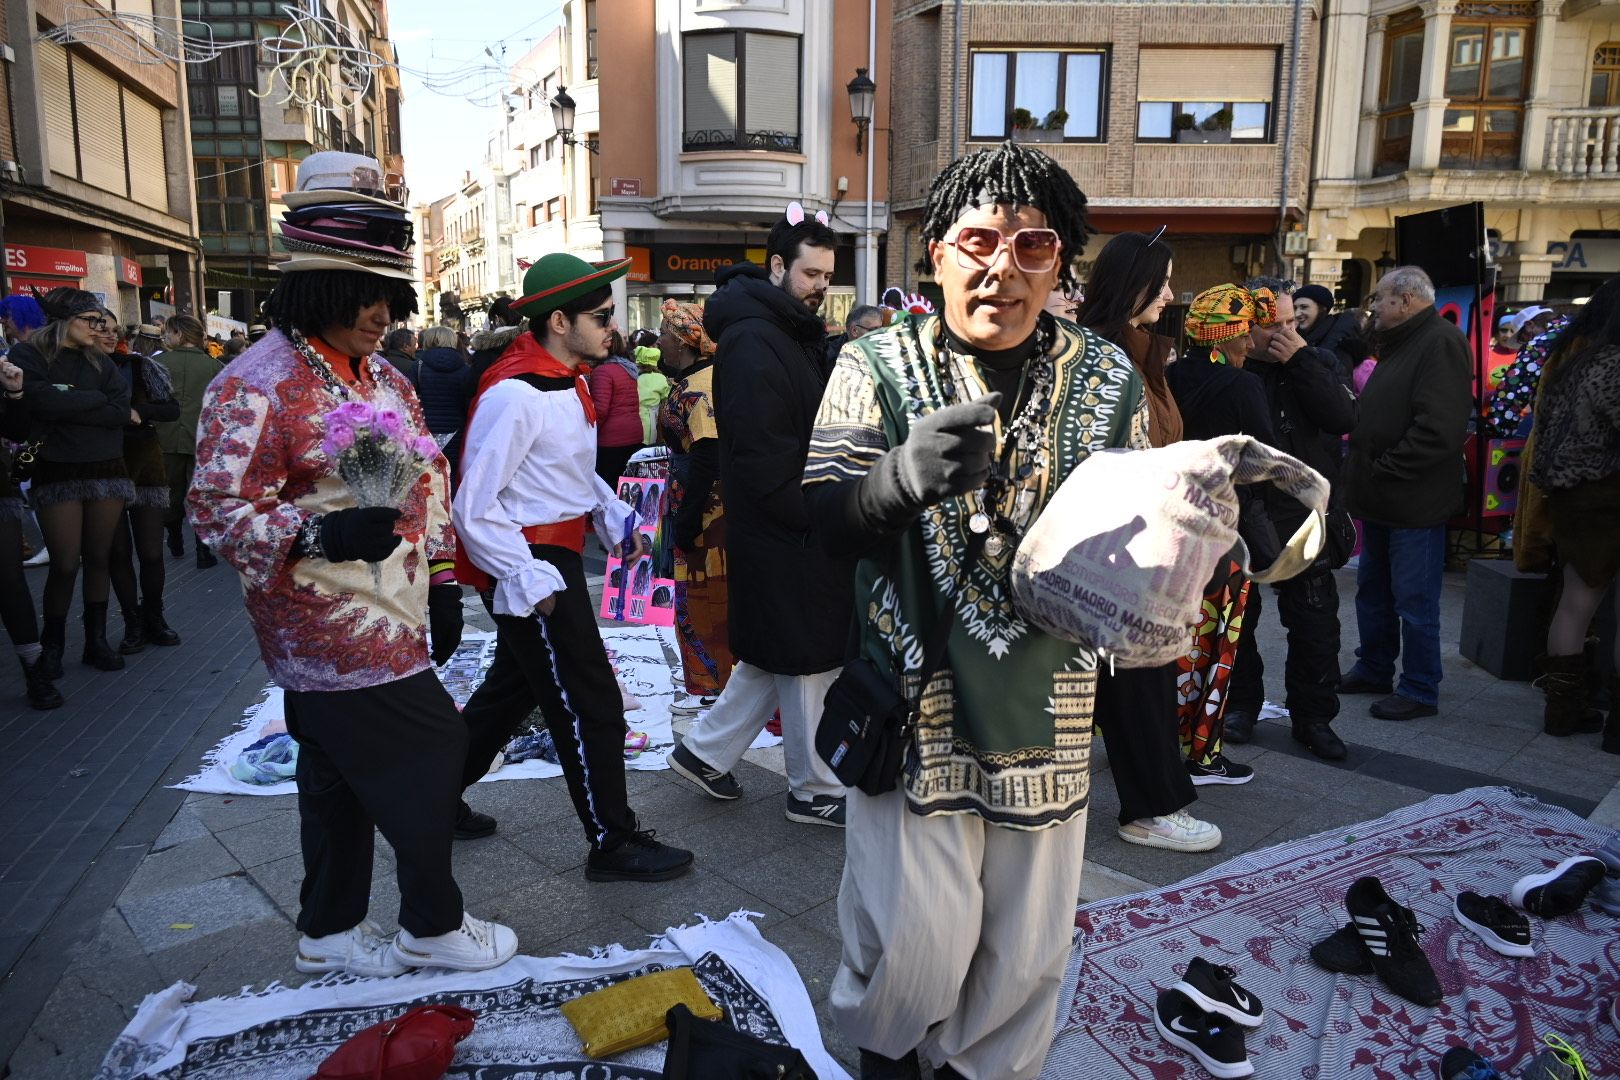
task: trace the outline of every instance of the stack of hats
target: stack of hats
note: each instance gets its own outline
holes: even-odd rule
[[[403,204],[389,200],[381,166],[373,157],[325,150],[306,157],[298,168],[297,190],[285,194],[281,238],[291,257],[277,265],[282,273],[315,270],[357,270],[405,280],[414,280],[414,261],[410,253],[414,240],[414,227]]]

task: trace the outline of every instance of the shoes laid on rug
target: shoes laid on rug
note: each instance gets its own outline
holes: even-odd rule
[[[1371,704],[1368,711],[1374,717],[1385,720],[1401,722],[1439,715],[1437,706],[1423,704],[1399,694],[1393,694]]]
[[[1223,741],[1235,744],[1247,744],[1252,740],[1257,718],[1255,713],[1244,710],[1229,710],[1225,716],[1222,737]]]
[[[344,972],[362,977],[385,978],[401,974],[410,969],[393,955],[392,942],[373,921],[367,919],[349,930],[319,937],[301,936],[295,960],[296,970],[306,973]]]
[[[798,798],[790,792],[787,796],[785,814],[788,821],[840,828],[845,828],[845,798],[817,794],[808,800]]]
[[[418,938],[403,929],[396,935],[393,944],[393,958],[408,967],[430,967],[464,971],[480,971],[500,966],[517,953],[518,941],[515,932],[505,925],[478,919],[465,911],[460,929],[445,934]]]
[[[1222,752],[1217,752],[1209,756],[1206,762],[1187,761],[1186,766],[1193,784],[1197,786],[1216,785],[1239,785],[1249,783],[1254,777],[1254,768],[1230,760]]]
[[[710,708],[715,704],[718,698],[709,696],[698,697],[686,696],[672,703],[670,707],[671,713],[678,716],[691,716]]]
[[[1442,998],[1441,985],[1417,939],[1423,928],[1412,911],[1391,899],[1377,878],[1369,876],[1355,881],[1346,894],[1346,907],[1367,951],[1375,973],[1390,991],[1415,1004],[1429,1006],[1438,1004]]]
[[[1366,679],[1352,673],[1341,678],[1336,691],[1340,695],[1350,695],[1371,694],[1390,695],[1393,691],[1393,685],[1389,682],[1382,682]]]
[[[1594,854],[1605,864],[1606,873],[1590,896],[1594,906],[1608,914],[1620,917],[1620,836],[1615,836]]]
[[[1218,1014],[1239,1025],[1252,1028],[1259,1027],[1264,1021],[1263,1005],[1255,996],[1234,981],[1235,971],[1231,967],[1213,964],[1196,956],[1189,964],[1181,980],[1170,988],[1183,994],[1204,1011]]]
[[[653,830],[639,830],[619,836],[609,847],[592,849],[588,854],[585,875],[589,881],[625,881],[652,882],[670,880],[689,872],[693,861],[692,852],[658,842]]]
[[[1326,970],[1344,974],[1369,975],[1374,973],[1370,955],[1353,923],[1348,923],[1328,937],[1317,943],[1310,949],[1310,956],[1315,963]]]
[[[1520,1080],[1588,1080],[1592,1075],[1579,1051],[1560,1035],[1550,1034],[1543,1038],[1549,1048],[1537,1054],[1521,1071]]]
[[[1222,842],[1222,834],[1216,825],[1195,818],[1184,810],[1165,815],[1140,819],[1118,827],[1118,837],[1129,843],[1175,851],[1194,852],[1212,850]]]
[[[1313,755],[1324,760],[1335,761],[1343,760],[1347,755],[1347,748],[1326,720],[1296,719],[1291,721],[1291,736],[1293,740],[1305,746]]]
[[[1154,1026],[1167,1042],[1191,1055],[1212,1075],[1219,1078],[1241,1078],[1253,1075],[1254,1069],[1247,1056],[1242,1027],[1217,1014],[1204,1011],[1179,990],[1171,989],[1159,993],[1154,1013]]]
[[[891,1059],[870,1050],[863,1049],[859,1051],[860,1061],[860,1080],[920,1080],[921,1074],[919,1057],[915,1049],[899,1059]]]
[[[454,831],[454,840],[469,840],[487,837],[494,834],[497,829],[497,821],[491,816],[475,811],[463,800],[459,804]]]
[[[685,747],[683,742],[678,741],[666,759],[672,771],[696,785],[712,798],[720,800],[736,800],[742,796],[742,788],[730,772],[721,772],[710,767]]]
[[[1530,920],[1498,898],[1488,897],[1464,891],[1454,899],[1454,913],[1459,923],[1477,936],[1491,949],[1505,956],[1526,957],[1535,955],[1531,940]]]
[[[1524,910],[1545,918],[1556,918],[1576,911],[1605,875],[1606,864],[1594,855],[1568,857],[1552,869],[1523,877],[1512,887],[1511,898],[1513,903]]]
[[[647,749],[651,742],[650,734],[627,729],[624,740],[624,752],[628,759],[636,756]]]
[[[1439,1068],[1441,1080],[1508,1080],[1488,1060],[1467,1047],[1456,1046],[1447,1050],[1442,1057]]]

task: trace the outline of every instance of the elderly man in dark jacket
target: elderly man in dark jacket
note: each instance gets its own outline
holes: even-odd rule
[[[801,488],[809,440],[829,372],[823,322],[817,313],[832,276],[836,236],[823,221],[804,217],[797,207],[772,230],[767,246],[769,268],[743,263],[720,273],[720,288],[705,305],[704,328],[717,344],[713,398],[719,430],[720,482],[726,498],[730,645],[737,662],[714,708],[696,722],[670,756],[671,768],[717,799],[736,799],[742,793],[730,771],[776,709],[780,708],[789,788],[786,816],[791,821],[843,827],[844,789],[813,749],[824,696],[843,664],[852,618],[853,565],[835,561],[817,545]]]
[[[1439,641],[1439,599],[1445,560],[1445,522],[1463,510],[1463,449],[1472,402],[1470,353],[1465,336],[1434,309],[1434,284],[1418,267],[1397,267],[1380,280],[1371,301],[1380,360],[1362,394],[1359,421],[1351,437],[1345,484],[1346,509],[1363,520],[1363,543],[1357,579],[1358,662],[1340,683],[1340,693],[1387,694],[1369,708],[1372,716],[1401,721],[1438,714],[1438,687],[1442,677]],[[1391,686],[1398,656],[1403,662],[1399,686]]]
[[[1245,369],[1257,376],[1264,390],[1275,445],[1320,472],[1333,483],[1339,475],[1339,437],[1351,432],[1356,419],[1356,404],[1336,354],[1326,348],[1312,348],[1298,331],[1287,283],[1271,278],[1254,278],[1244,284],[1248,289],[1271,288],[1278,298],[1277,322],[1253,328]],[[1330,727],[1339,710],[1337,694],[1340,634],[1337,587],[1329,567],[1348,557],[1350,545],[1344,542],[1350,523],[1338,506],[1336,489],[1333,522],[1340,530],[1313,568],[1276,586],[1278,613],[1287,631],[1285,685],[1293,738],[1325,760],[1344,759],[1345,747]],[[1261,613],[1261,589],[1251,589],[1237,661],[1234,665],[1225,733],[1226,742],[1249,742],[1262,700],[1264,665],[1253,637]],[[1266,505],[1278,535],[1286,539],[1307,517],[1305,506],[1267,485]]]

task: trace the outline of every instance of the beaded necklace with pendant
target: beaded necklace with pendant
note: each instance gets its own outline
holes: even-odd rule
[[[335,373],[331,367],[299,331],[293,329],[288,336],[293,349],[328,389],[346,401],[356,396],[350,386]],[[382,378],[381,365],[373,353],[366,359],[367,369],[374,384],[381,384]]]

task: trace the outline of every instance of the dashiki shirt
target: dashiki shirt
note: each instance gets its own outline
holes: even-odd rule
[[[717,475],[706,500],[696,549],[690,553],[675,552],[676,596],[676,622],[686,693],[696,697],[716,697],[724,687],[734,663],[729,644],[724,513]],[[670,384],[669,393],[659,411],[659,426],[665,442],[672,449],[668,517],[671,523],[687,494],[688,456],[696,442],[719,438],[713,405],[713,360],[707,360],[701,368]]]
[[[912,811],[923,814],[972,813],[1000,826],[1040,830],[1080,815],[1087,806],[1096,660],[1094,651],[1047,635],[1024,621],[1013,605],[1007,581],[1017,544],[982,554],[963,587],[959,583],[970,538],[969,519],[980,507],[979,492],[930,506],[906,532],[856,569],[856,610],[865,612],[860,654],[899,682],[905,695],[915,698],[928,633],[947,602],[957,610],[944,661],[921,700],[921,716],[902,780]],[[914,419],[947,405],[982,397],[990,388],[977,361],[958,357],[951,375],[957,392],[949,401],[941,384],[938,316],[908,319],[846,345],[838,359],[818,414],[808,456],[805,484],[859,480],[886,451],[903,441]],[[1049,463],[1016,485],[1024,499],[1033,498],[1032,521],[1072,470],[1094,450],[1114,447],[1149,448],[1147,400],[1139,376],[1120,349],[1096,335],[1059,319],[1052,354],[1055,370],[1051,409],[1043,423]],[[1008,465],[1015,478],[1027,458],[1015,449]],[[998,446],[1005,425],[997,418]]]

